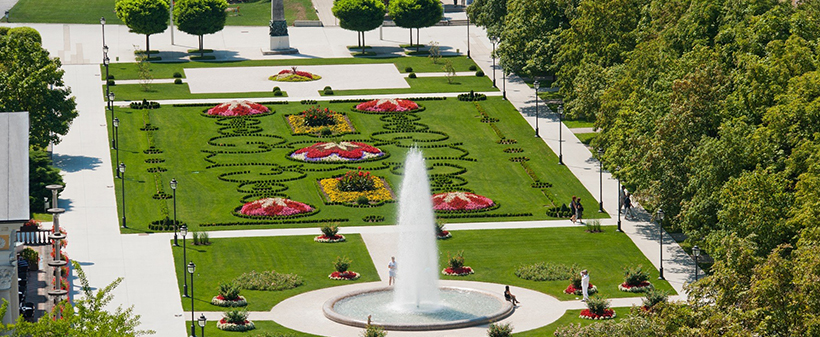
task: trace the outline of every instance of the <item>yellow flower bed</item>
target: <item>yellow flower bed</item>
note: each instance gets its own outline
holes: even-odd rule
[[[311,127],[304,124],[304,116],[296,114],[287,116],[288,122],[290,125],[292,131],[296,134],[304,134],[319,133],[321,129],[327,127],[335,134],[353,132],[354,130],[352,126],[343,114],[337,113],[333,117],[336,123],[332,125]]]
[[[356,192],[343,192],[338,189],[339,180],[332,178],[323,179],[319,181],[320,186],[331,202],[346,203],[355,203],[360,196],[366,196],[370,202],[380,202],[393,200],[392,193],[382,178],[374,177],[374,181],[375,189],[370,191]]]

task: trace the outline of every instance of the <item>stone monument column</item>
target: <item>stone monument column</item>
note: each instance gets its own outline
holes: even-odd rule
[[[269,27],[270,43],[270,52],[266,52],[263,54],[294,54],[298,52],[297,50],[289,46],[289,38],[287,24],[285,17],[283,0],[271,0],[271,19]]]

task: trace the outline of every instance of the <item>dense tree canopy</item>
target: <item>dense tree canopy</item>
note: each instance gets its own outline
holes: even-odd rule
[[[176,0],[174,7],[174,17],[178,27],[182,31],[199,37],[199,50],[203,50],[203,35],[215,33],[222,30],[224,27],[227,16],[225,9],[229,6],[225,0]]]
[[[163,32],[167,28],[169,21],[169,3],[165,0],[119,0],[115,5],[115,10],[116,14],[129,28],[131,32],[146,35],[146,54],[150,54],[150,46],[149,39],[150,35]]]
[[[69,88],[65,88],[62,79],[64,72],[61,68],[61,62],[56,58],[50,58],[48,51],[41,47],[39,40],[23,37],[29,35],[12,35],[10,30],[8,35],[0,35],[0,111],[28,111],[30,120],[30,145],[45,148],[50,142],[59,144],[59,136],[67,133],[71,122],[77,115],[76,104]]]
[[[491,37],[500,37],[504,30],[505,24],[505,18],[507,14],[507,4],[508,0],[475,0],[466,10],[471,24],[472,23],[479,27],[484,27],[487,31],[487,35]]]
[[[390,16],[397,26],[405,28],[410,28],[411,34],[410,44],[412,45],[412,28],[416,29],[433,26],[442,19],[443,13],[443,8],[441,2],[437,0],[390,0],[388,9]],[[417,44],[420,42],[417,37]]]
[[[385,8],[384,3],[380,0],[338,0],[334,2],[332,10],[333,14],[339,19],[340,25],[343,29],[352,30],[359,32],[359,44],[362,48],[363,54],[365,45],[364,40],[364,32],[372,30],[379,27],[384,22]]]

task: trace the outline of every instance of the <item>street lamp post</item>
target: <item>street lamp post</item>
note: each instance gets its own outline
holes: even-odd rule
[[[503,65],[502,66],[503,85],[502,96],[503,100],[507,100],[506,93],[506,78],[507,70],[505,69]]]
[[[620,194],[623,193],[620,180],[617,176],[620,170],[620,166],[619,165],[616,169],[616,179],[618,183],[618,211],[617,232],[622,232],[621,225],[621,210],[623,199]]]
[[[107,55],[109,49],[107,45],[103,45],[103,62],[106,72],[105,80],[106,86],[106,99],[110,92],[109,80],[108,82],[109,76],[109,66],[110,60]]]
[[[105,35],[104,30],[106,21],[105,17],[101,17],[100,20],[102,31],[102,42],[103,46],[106,46],[105,39]]]
[[[663,273],[663,230],[662,225],[664,214],[661,208],[659,208],[656,213],[656,221],[658,222],[659,234],[660,253],[659,270],[659,280],[665,280]]]
[[[186,238],[187,234],[187,227],[186,225],[182,225],[179,229],[180,235],[182,236],[183,246],[183,265],[184,267],[186,261],[187,261]],[[184,271],[183,274],[184,278],[183,291],[183,297],[188,297],[187,288],[187,273],[186,275]]]
[[[174,230],[175,228],[174,235],[174,246],[179,246],[178,243],[178,239],[177,232],[179,231],[177,219],[176,196],[176,189],[178,184],[175,178],[171,178],[173,179],[170,182],[170,186],[173,192],[173,202]]]
[[[127,228],[126,217],[126,211],[125,194],[126,196],[125,189],[125,176],[126,166],[122,161],[119,165],[119,171],[121,175],[121,179],[122,201],[122,228]]]
[[[562,158],[562,142],[563,144],[562,135],[562,119],[564,111],[563,110],[563,106],[559,104],[558,108],[559,126],[558,124],[559,130],[559,160],[558,164],[560,165],[564,165]]]
[[[699,273],[698,267],[699,268],[698,264],[699,260],[700,253],[701,253],[699,248],[696,244],[692,249],[693,255],[695,259],[695,280],[697,283],[698,279]]]
[[[538,96],[538,92],[540,84],[540,82],[536,80],[533,82],[533,86],[535,90],[536,115],[535,124],[536,125],[535,130],[535,136],[536,138],[540,138],[539,129],[539,121]]]
[[[204,329],[207,323],[207,320],[203,313],[201,315],[198,320],[198,323],[201,329],[201,337],[203,337],[205,336],[204,331]]]
[[[467,15],[467,58],[470,59],[471,59],[470,46],[470,31],[469,33],[470,22],[469,15]]]
[[[192,262],[189,262],[187,266],[187,270],[191,277],[192,282],[191,283],[191,313],[192,317],[191,326],[191,337],[196,337],[195,330],[196,320],[194,316],[194,286],[193,288],[194,283],[193,281],[194,277],[194,273],[196,269],[196,265]]]
[[[113,92],[109,92],[107,96],[108,100],[109,108],[112,117],[112,121],[115,119],[113,102],[115,98],[115,94]],[[114,149],[114,139],[112,138],[111,142],[112,146],[112,149]],[[114,130],[113,130],[112,131],[112,137],[114,136],[113,134]],[[112,129],[113,129],[113,124],[112,122]]]
[[[603,151],[602,149],[598,149],[599,159],[599,208],[598,212],[601,213],[605,212],[604,211],[603,206],[603,183],[602,174],[603,170],[602,166],[603,158]]]
[[[114,129],[114,139],[113,143],[112,143],[116,153],[116,161],[114,162],[119,162],[119,149],[118,132],[119,122],[118,118],[114,118],[112,122]],[[117,178],[120,178],[120,175],[119,170],[116,170],[117,174],[116,173]]]
[[[496,57],[495,49],[497,42],[498,44],[498,38],[496,37],[492,37],[490,38],[492,45],[492,53],[493,67],[492,65],[493,71],[493,87],[497,89],[496,82],[496,61],[495,63]]]

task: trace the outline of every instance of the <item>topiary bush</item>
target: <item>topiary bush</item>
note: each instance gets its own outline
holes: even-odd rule
[[[352,263],[352,262],[353,261],[346,256],[342,257],[338,255],[336,259],[333,263],[335,270],[340,273],[343,273],[347,271]]]
[[[578,272],[579,267],[576,263],[570,266],[562,264],[546,262],[540,262],[532,265],[522,265],[515,271],[515,275],[520,278],[528,280],[537,281],[571,280]],[[578,288],[580,288],[580,277],[579,279]]]
[[[406,72],[410,73],[414,71],[412,67],[407,67],[405,68],[405,72]]]
[[[417,78],[417,75],[413,72],[411,72],[408,76],[409,78],[413,78],[413,79]]]
[[[630,267],[624,268],[624,283],[630,286],[639,286],[641,285],[649,280],[649,273],[643,270],[641,265],[635,267]]]
[[[608,299],[597,297],[592,297],[587,300],[587,307],[591,313],[601,316],[607,314],[607,310],[610,306],[610,303]]]
[[[108,81],[107,79],[107,85],[110,86],[114,86],[116,85],[114,80],[109,79]]]
[[[177,77],[174,81],[174,84],[179,85],[183,83],[182,79],[178,78]]]
[[[478,77],[483,77],[485,75],[483,71],[481,70],[477,70],[479,71],[476,71],[475,75]]]
[[[470,71],[476,71],[477,69],[476,65],[470,65],[469,68]]]
[[[109,74],[107,78],[107,79],[111,79],[111,80],[115,79],[115,76],[113,74]]]
[[[360,205],[369,205],[369,200],[367,197],[367,196],[362,195],[357,198],[356,203]]]
[[[179,72],[174,72],[173,75],[174,78],[182,78],[182,74]]]

